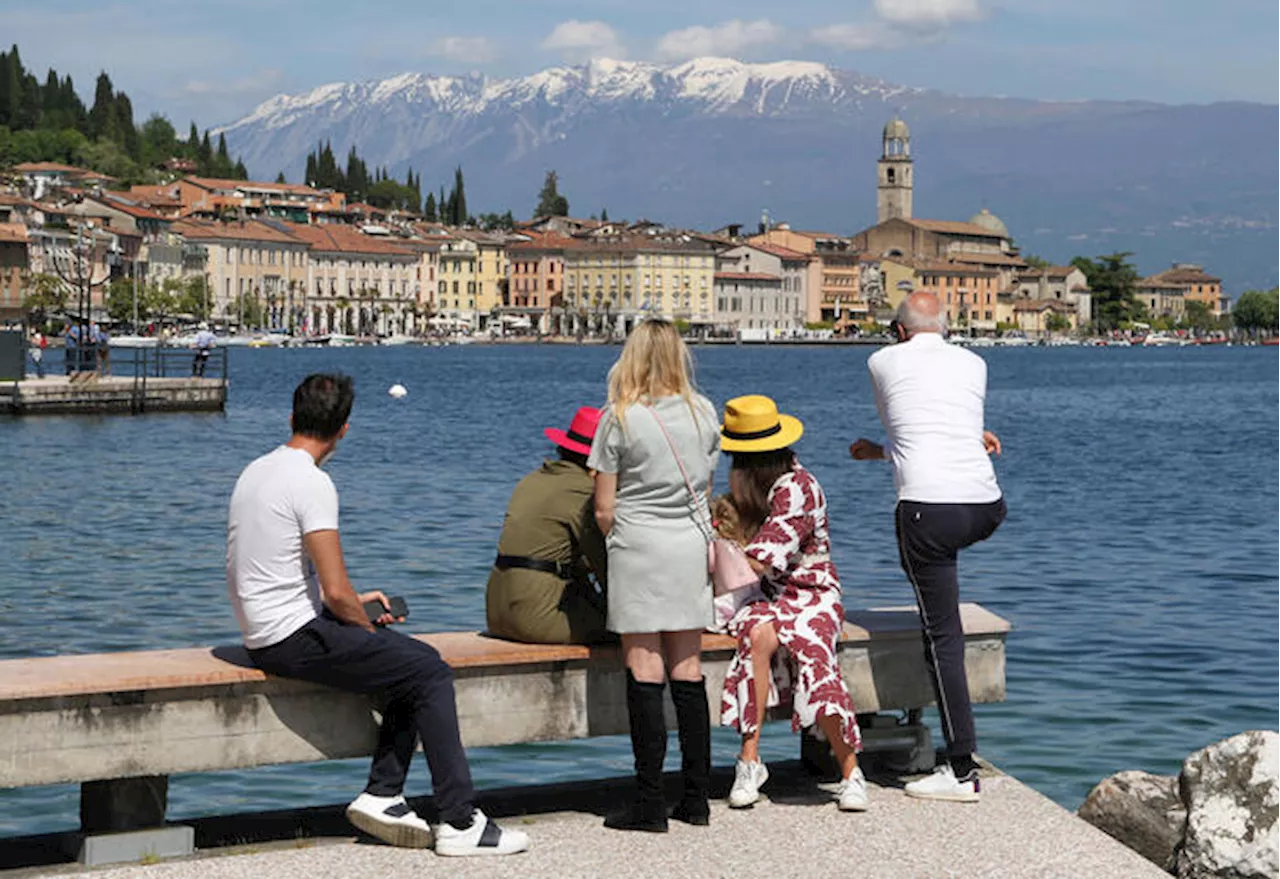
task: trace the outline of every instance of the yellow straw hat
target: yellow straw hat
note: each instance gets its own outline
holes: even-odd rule
[[[729,400],[725,405],[724,420],[721,431],[721,449],[727,452],[764,452],[787,448],[802,436],[804,429],[802,422],[793,416],[779,413],[775,401],[764,395],[746,395]]]

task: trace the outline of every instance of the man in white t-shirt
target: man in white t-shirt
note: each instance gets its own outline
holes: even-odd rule
[[[396,846],[425,847],[432,843],[433,831],[407,804],[402,791],[418,739],[429,762],[440,821],[434,832],[436,854],[458,856],[508,854],[528,848],[527,834],[500,828],[474,806],[474,792],[458,726],[452,672],[432,646],[383,627],[396,620],[387,612],[372,624],[363,604],[376,600],[389,611],[388,598],[379,591],[357,594],[348,578],[338,533],[338,495],[330,477],[321,469],[347,431],[354,393],[351,380],[343,375],[309,375],[293,393],[292,436],[286,444],[252,462],[237,480],[228,511],[227,588],[251,658],[264,671],[380,698],[385,710],[366,790],[347,808],[347,816],[358,828]]]
[[[900,343],[877,351],[867,360],[877,406],[888,439],[883,446],[860,438],[849,449],[856,460],[888,459],[892,463],[898,498],[895,516],[901,563],[915,590],[924,630],[925,655],[935,690],[948,757],[931,776],[905,785],[907,795],[933,799],[976,802],[981,789],[975,760],[976,737],[965,668],[965,643],[959,608],[957,552],[991,536],[1006,516],[1005,503],[989,456],[1002,451],[998,437],[983,428],[987,370],[984,359],[944,340],[945,318],[937,296],[919,291],[904,299],[893,326]]]

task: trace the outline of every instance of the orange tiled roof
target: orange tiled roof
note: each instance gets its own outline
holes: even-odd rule
[[[91,201],[125,213],[137,219],[145,219],[163,221],[169,221],[170,218],[148,209],[134,202],[110,195],[103,195],[98,197],[86,197],[85,201]]]
[[[1155,281],[1170,285],[1183,286],[1193,284],[1209,284],[1220,283],[1222,279],[1208,275],[1202,268],[1173,268],[1151,276],[1145,280]]]
[[[0,223],[0,242],[7,243],[20,243],[25,245],[28,240],[27,229],[23,224],[13,223]]]
[[[263,241],[277,243],[300,244],[305,242],[271,225],[255,220],[225,223],[201,220],[184,219],[173,224],[171,231],[193,240],[220,240]]]
[[[58,172],[80,176],[95,174],[88,169],[52,162],[26,162],[14,166],[11,170],[22,173]]]
[[[188,175],[182,179],[196,186],[207,190],[240,189],[246,188],[268,190],[273,190],[278,192],[302,195],[313,195],[319,197],[326,197],[325,193],[303,184],[283,184],[271,182],[250,181],[200,177],[193,175]]]
[[[365,254],[397,256],[416,256],[415,252],[388,239],[367,235],[349,226],[339,224],[305,225],[289,223],[285,225],[296,238],[307,243],[314,252],[360,253]]]

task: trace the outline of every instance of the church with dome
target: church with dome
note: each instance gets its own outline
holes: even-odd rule
[[[995,331],[999,322],[1012,323],[1021,283],[1033,269],[1021,258],[1005,223],[985,206],[966,221],[919,219],[914,214],[915,171],[909,127],[897,116],[883,127],[881,158],[877,162],[877,224],[854,235],[850,243],[864,261],[879,264],[888,306],[895,306],[910,289],[934,291],[945,306],[953,326],[963,326],[972,331]]]

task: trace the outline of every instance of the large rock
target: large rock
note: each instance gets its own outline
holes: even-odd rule
[[[1280,808],[1277,762],[1280,757],[1280,735],[1271,731],[1251,731],[1226,739],[1193,754],[1185,760],[1179,782],[1181,797],[1187,808],[1187,828],[1177,864],[1177,875],[1183,879],[1274,879],[1280,866],[1277,842],[1277,819]]]
[[[1159,776],[1140,771],[1125,771],[1104,779],[1090,793],[1079,810],[1080,817],[1166,870],[1172,872],[1176,863],[1177,847],[1182,840],[1187,815],[1179,794],[1177,777]]]

